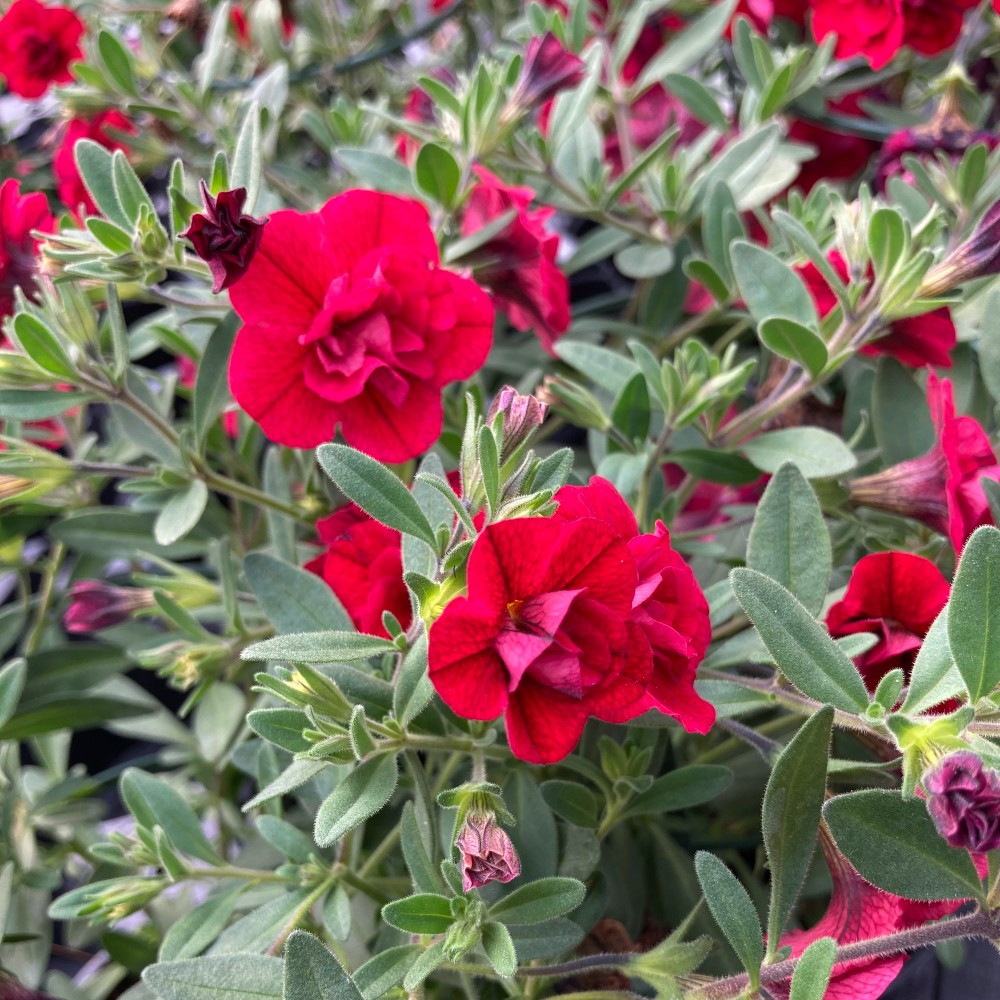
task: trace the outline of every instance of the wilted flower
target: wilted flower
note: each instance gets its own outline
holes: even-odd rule
[[[86,633],[114,626],[128,620],[137,610],[154,607],[155,603],[152,590],[144,588],[127,588],[116,586],[100,580],[84,580],[73,585],[70,590],[71,603],[65,613],[63,620],[66,631],[72,633]]]
[[[534,395],[521,395],[510,385],[503,387],[497,394],[487,415],[486,423],[491,425],[498,412],[503,412],[503,443],[500,456],[501,465],[507,461],[528,438],[535,428],[541,425],[547,414],[548,406]]]
[[[578,85],[583,79],[585,64],[579,57],[568,51],[552,33],[548,32],[543,37],[534,37],[527,45],[519,77],[509,102],[519,109],[527,109],[551,99],[559,90]]]
[[[919,297],[932,298],[948,292],[964,282],[1000,273],[1000,201],[994,203],[977,225],[970,238],[956,248],[954,252],[928,272],[917,291]]]
[[[222,191],[213,199],[203,181],[200,188],[206,212],[194,214],[187,230],[179,235],[190,241],[199,257],[209,265],[213,278],[213,292],[217,293],[227,288],[243,275],[260,245],[263,228],[268,219],[258,219],[242,213],[248,192],[244,188]]]
[[[922,783],[928,794],[927,808],[939,833],[951,846],[978,852],[987,852],[1000,848],[1000,776],[995,771],[984,768],[982,760],[972,751],[960,751],[943,758],[923,776]]]
[[[482,886],[492,881],[506,883],[517,877],[521,870],[521,863],[515,848],[509,837],[497,823],[495,815],[491,812],[472,811],[468,813],[456,839],[456,846],[462,854],[461,870],[463,891],[468,892],[473,888]]]

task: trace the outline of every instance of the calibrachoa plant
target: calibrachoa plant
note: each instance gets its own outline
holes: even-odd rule
[[[1000,394],[1000,111],[996,106],[1000,4],[962,0],[421,1],[183,0],[145,6],[0,0],[0,995],[184,1000],[542,999],[877,1000],[922,945],[1000,940],[1000,460],[997,456]]]

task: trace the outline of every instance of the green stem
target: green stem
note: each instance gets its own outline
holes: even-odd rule
[[[48,610],[54,591],[55,578],[61,565],[65,552],[65,548],[62,542],[53,543],[48,561],[43,573],[38,596],[34,623],[26,637],[23,648],[23,654],[29,655],[37,650],[45,631]]]
[[[243,868],[232,866],[221,866],[212,868],[192,868],[187,870],[187,877],[192,879],[205,878],[229,878],[260,882],[278,882],[287,883],[293,880],[271,871]]]
[[[331,874],[328,878],[318,885],[303,901],[295,910],[275,941],[268,950],[268,954],[275,955],[280,953],[288,938],[312,907],[336,882],[336,876]]]
[[[635,513],[640,532],[646,530],[654,477],[661,474],[662,457],[674,428],[672,422],[668,419],[665,423],[652,448],[647,457],[640,482]]]
[[[339,864],[335,870],[336,879],[350,886],[381,905],[388,903],[395,897],[391,896],[377,888],[369,881],[356,874],[347,867]]]

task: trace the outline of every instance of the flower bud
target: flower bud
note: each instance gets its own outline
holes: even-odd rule
[[[144,588],[129,588],[119,587],[100,580],[84,580],[73,585],[70,590],[71,602],[63,617],[64,628],[71,633],[86,633],[120,624],[129,619],[136,610],[154,607],[155,603],[152,590]]]
[[[187,230],[180,235],[190,241],[199,257],[208,264],[213,277],[213,292],[217,293],[227,288],[243,275],[260,245],[263,227],[267,220],[252,217],[242,213],[247,194],[245,187],[221,192],[213,199],[203,181],[200,187],[206,212],[193,215]]]
[[[977,852],[987,852],[1000,847],[1000,775],[983,767],[983,761],[971,751],[963,750],[945,757],[923,776],[922,783],[928,795],[927,808],[939,833],[949,845]]]
[[[529,437],[534,429],[541,425],[548,413],[548,406],[533,395],[522,395],[509,385],[503,387],[497,394],[487,415],[486,421],[490,426],[498,413],[503,413],[503,437],[500,458],[501,465],[506,463]]]
[[[969,239],[959,246],[944,260],[928,271],[917,292],[919,298],[933,298],[946,293],[965,282],[979,278],[1000,273],[1000,200],[986,212]]]
[[[584,61],[566,49],[552,33],[548,32],[543,37],[534,37],[527,45],[519,77],[509,103],[523,110],[542,104],[564,88],[577,86],[583,79],[585,67]]]
[[[495,815],[491,812],[469,811],[455,842],[462,855],[461,869],[463,878],[462,885],[464,893],[493,881],[508,882],[520,875],[521,865],[518,855],[509,837],[497,824]]]
[[[546,376],[542,385],[537,392],[537,399],[570,422],[581,427],[607,431],[612,425],[597,399],[585,388],[560,376]]]

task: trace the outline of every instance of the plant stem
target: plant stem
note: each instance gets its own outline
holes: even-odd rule
[[[314,889],[309,894],[295,910],[275,941],[268,950],[268,954],[273,955],[279,954],[288,938],[316,902],[334,885],[337,880],[336,876],[332,874]]]
[[[57,541],[52,546],[47,564],[42,576],[37,603],[34,622],[25,640],[23,649],[24,655],[29,655],[37,650],[44,634],[48,609],[53,595],[55,578],[61,565],[65,550],[63,543]]]
[[[665,423],[652,448],[647,457],[640,482],[635,513],[640,532],[646,530],[654,476],[660,474],[660,467],[662,463],[662,457],[674,428],[672,422],[668,419]]]
[[[269,882],[291,882],[292,880],[271,871],[243,868],[232,866],[221,866],[213,868],[192,868],[187,871],[187,877],[192,879],[203,878],[224,878],[243,879],[248,881]]]

